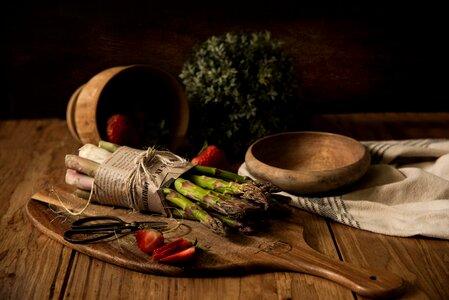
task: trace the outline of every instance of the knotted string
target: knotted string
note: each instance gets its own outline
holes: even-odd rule
[[[149,170],[149,166],[159,163],[172,168],[186,168],[190,163],[185,159],[169,151],[163,151],[157,150],[153,147],[149,147],[146,151],[144,151],[134,159],[135,169],[130,175],[126,182],[127,186],[127,190],[129,190],[128,196],[126,199],[126,206],[138,210],[143,206],[141,202],[143,199],[137,196],[135,187],[144,182],[151,183],[155,186],[160,187],[155,174]],[[162,197],[159,198],[162,202]]]
[[[100,203],[131,208],[138,211],[148,210],[161,213],[168,213],[165,207],[163,194],[160,188],[169,184],[173,180],[186,171],[192,166],[187,160],[169,151],[160,151],[152,147],[142,151],[126,147],[121,147],[105,162],[100,166],[95,177],[95,201]]]

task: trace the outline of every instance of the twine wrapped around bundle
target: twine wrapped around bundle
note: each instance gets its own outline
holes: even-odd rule
[[[195,165],[171,152],[165,151],[160,151],[150,148],[144,151],[122,146],[112,145],[101,143],[99,147],[88,143],[79,149],[79,155],[67,154],[65,160],[67,170],[65,179],[66,183],[76,188],[73,194],[77,197],[86,199],[87,203],[81,211],[73,212],[61,203],[71,215],[79,215],[88,207],[91,202],[116,207],[129,208],[135,211],[142,211],[156,213],[163,216],[185,218],[198,221],[215,233],[225,235],[228,227],[246,234],[255,232],[268,216],[270,203],[275,200],[267,198],[277,188],[265,182],[255,182],[232,172],[212,167]]]
[[[174,180],[193,166],[190,162],[168,151],[159,151],[152,148],[145,150],[139,150],[124,146],[122,146],[115,151],[103,164],[101,164],[94,177],[94,185],[92,195],[92,200],[101,204],[111,205],[131,208],[140,211],[150,211],[167,215],[167,210],[161,188],[169,186]]]

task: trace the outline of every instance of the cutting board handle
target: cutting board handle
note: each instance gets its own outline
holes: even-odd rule
[[[282,260],[277,260],[284,268],[289,270],[313,275],[327,279],[346,287],[360,295],[371,298],[378,298],[393,297],[399,295],[404,291],[405,283],[403,279],[395,274],[387,271],[368,268],[360,268],[349,263],[333,259],[318,252],[305,244],[298,249],[293,249],[288,254],[282,255]]]

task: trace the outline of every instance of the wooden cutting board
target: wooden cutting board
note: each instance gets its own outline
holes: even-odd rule
[[[304,273],[328,279],[342,285],[363,296],[371,298],[396,296],[404,290],[404,280],[392,273],[383,270],[361,269],[350,264],[327,257],[308,246],[303,235],[303,227],[295,209],[288,218],[272,220],[266,230],[255,235],[250,236],[238,233],[233,233],[223,237],[213,233],[198,222],[186,220],[182,221],[141,213],[91,203],[81,216],[102,215],[112,215],[120,217],[125,221],[168,221],[172,231],[164,234],[166,241],[182,236],[193,241],[197,240],[201,249],[194,260],[184,265],[175,266],[151,261],[151,257],[140,251],[136,245],[134,235],[130,234],[103,242],[87,244],[73,244],[64,240],[63,235],[64,231],[70,228],[70,224],[80,216],[71,216],[63,206],[78,213],[85,205],[85,200],[75,197],[67,186],[61,186],[50,190],[43,190],[33,195],[27,205],[27,213],[33,224],[42,232],[51,238],[75,250],[100,260],[133,270],[156,275],[185,277],[230,275],[272,271],[288,271]]]

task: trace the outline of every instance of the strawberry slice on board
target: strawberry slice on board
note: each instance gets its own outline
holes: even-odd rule
[[[169,256],[173,254],[184,250],[192,246],[193,244],[192,242],[183,238],[179,238],[158,248],[153,251],[153,256],[152,260],[154,261],[158,261],[165,257]]]
[[[163,245],[164,241],[164,237],[162,232],[157,230],[145,229],[141,229],[136,231],[136,238],[137,244],[140,250],[146,253],[152,254],[154,250]]]
[[[196,246],[193,245],[188,248],[179,252],[176,252],[168,256],[162,257],[164,258],[159,259],[159,262],[170,263],[168,264],[175,263],[179,263],[189,261],[192,259],[196,251]]]

